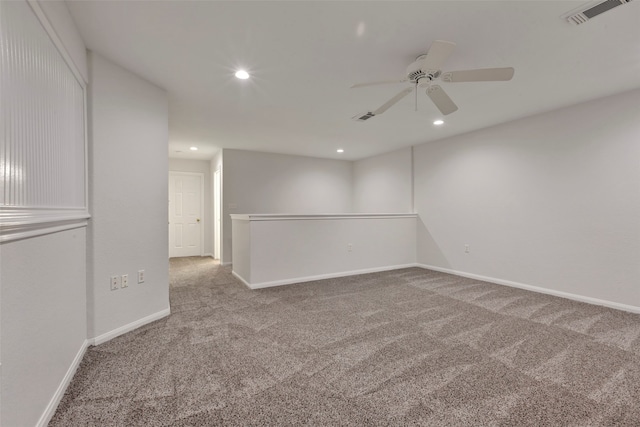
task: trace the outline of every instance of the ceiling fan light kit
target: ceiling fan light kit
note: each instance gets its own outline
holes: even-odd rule
[[[426,88],[426,94],[444,116],[459,110],[457,106],[440,86],[433,83],[438,80],[447,83],[470,82],[505,81],[512,80],[515,69],[511,67],[499,68],[477,69],[442,72],[441,67],[449,57],[457,44],[449,41],[436,40],[432,44],[427,54],[419,55],[414,62],[407,67],[405,79],[389,80],[355,84],[350,88],[358,88],[376,85],[403,83],[411,83],[412,87],[404,89],[376,110],[354,116],[353,119],[359,121],[365,121],[384,112],[410,93],[419,88]]]

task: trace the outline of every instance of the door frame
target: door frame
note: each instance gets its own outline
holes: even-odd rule
[[[213,252],[214,254],[213,258],[219,260],[221,259],[221,244],[222,222],[221,207],[222,209],[222,196],[221,187],[222,177],[221,168],[217,168],[213,174],[213,195],[213,218],[214,248]]]
[[[172,176],[180,175],[187,176],[200,176],[200,213],[199,217],[201,218],[200,237],[200,257],[204,256],[204,220],[205,222],[204,213],[204,173],[198,172],[188,172],[169,170],[169,180],[171,180]],[[171,248],[169,248],[169,252],[171,252]],[[169,218],[171,215],[169,213]]]

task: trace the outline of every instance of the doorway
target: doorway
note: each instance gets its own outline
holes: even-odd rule
[[[203,173],[174,172],[170,170],[169,175],[169,257],[203,256],[204,227],[203,223],[204,177]]]

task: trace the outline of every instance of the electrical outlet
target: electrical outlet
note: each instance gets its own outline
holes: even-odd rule
[[[469,244],[465,244],[464,246],[465,250],[465,253],[469,253],[470,251],[470,246]]]
[[[138,283],[144,283],[145,279],[145,270],[139,270],[138,273]]]
[[[110,281],[110,286],[112,291],[118,289],[120,285],[120,278],[117,276],[111,276]]]
[[[121,276],[121,287],[124,288],[128,287],[128,274],[125,274]]]
[[[350,242],[348,245],[347,243],[347,248],[348,252],[352,252],[353,248],[353,246]]]

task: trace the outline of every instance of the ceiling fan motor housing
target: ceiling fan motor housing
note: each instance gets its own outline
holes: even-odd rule
[[[433,80],[439,76],[441,72],[440,70],[429,70],[423,69],[424,59],[426,56],[426,54],[418,57],[413,63],[408,66],[407,71],[407,80],[412,83],[418,83],[421,79],[426,78],[429,80]]]

